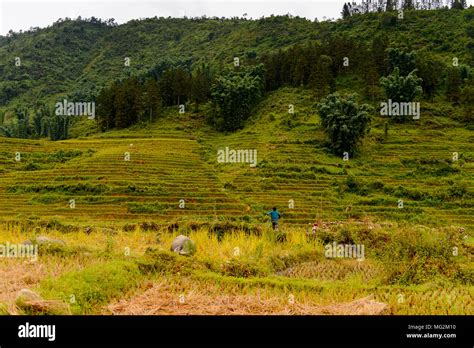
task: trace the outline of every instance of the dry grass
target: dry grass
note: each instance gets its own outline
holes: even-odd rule
[[[276,294],[265,290],[242,291],[238,293],[234,291],[228,292],[216,285],[193,283],[190,279],[168,280],[149,284],[149,289],[137,296],[130,299],[122,299],[107,306],[104,310],[104,314],[125,315],[315,315],[319,314],[340,315],[360,315],[389,314],[389,308],[386,304],[375,301],[372,296],[346,303],[339,303],[328,305],[322,305],[315,303],[308,299],[283,292]]]
[[[45,277],[53,273],[44,264],[25,261],[21,261],[10,259],[5,259],[0,264],[0,303],[13,303],[17,292],[24,288],[30,288],[34,286]],[[14,310],[13,305],[8,310]]]
[[[387,303],[391,314],[473,314],[473,286],[432,280],[424,286],[384,284],[382,277],[386,265],[369,256],[364,262],[349,260],[325,260],[323,254],[323,247],[306,236],[305,229],[294,229],[290,230],[285,243],[274,242],[265,232],[262,236],[250,235],[240,232],[226,234],[221,241],[204,229],[192,232],[188,235],[197,243],[197,254],[191,259],[200,265],[210,265],[207,271],[199,274],[190,269],[192,276],[188,278],[175,274],[149,274],[140,276],[146,285],[133,290],[133,297],[115,300],[97,307],[105,306],[101,313],[126,314],[224,314],[371,314],[385,309],[377,303]],[[91,251],[86,253],[61,255],[43,254],[35,262],[25,259],[0,259],[0,304],[8,304],[9,312],[15,313],[14,302],[17,292],[24,288],[41,291],[40,281],[50,277],[54,279],[75,271],[86,270],[99,263],[106,265],[117,260],[126,260],[125,250],[130,251],[130,261],[141,259],[148,247],[168,250],[172,240],[180,233],[162,233],[159,242],[155,233],[137,230],[130,232],[118,230],[115,235],[98,231],[88,234],[81,232],[67,233],[51,230],[28,232],[12,226],[7,228],[1,227],[0,242],[20,243],[38,234],[64,240],[69,248],[85,247]],[[222,274],[221,267],[230,260],[240,260],[242,267],[257,267],[266,271],[244,279],[234,275]],[[278,268],[278,276],[275,277],[272,261],[282,258],[294,260],[287,266]],[[374,293],[378,302],[367,299],[356,301]],[[463,262],[468,266],[471,261],[466,256]],[[294,296],[294,303],[290,303],[290,293]],[[398,302],[400,293],[404,298],[403,302]],[[184,303],[180,303],[180,295],[184,295]],[[299,255],[310,255],[309,259]],[[58,299],[54,296],[47,299]]]
[[[325,280],[346,280],[352,277],[360,277],[365,283],[379,276],[383,273],[383,268],[369,261],[362,262],[350,260],[339,260],[336,262],[333,260],[325,260],[323,261],[312,261],[299,264],[289,268],[280,273],[281,275],[289,277]]]

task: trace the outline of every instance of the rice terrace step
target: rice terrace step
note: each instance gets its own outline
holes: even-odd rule
[[[452,336],[413,338],[407,334],[426,332],[408,327],[424,320],[426,325],[461,321],[474,315],[474,9],[472,1],[433,1],[409,0],[348,2],[288,1],[271,6],[254,2],[235,2],[225,10],[221,1],[196,0],[195,4],[150,2],[107,5],[103,10],[121,20],[84,17],[83,7],[67,2],[78,18],[50,19],[63,5],[34,2],[19,13],[9,1],[2,5],[5,24],[0,30],[0,321],[24,320],[22,332],[9,342],[0,324],[0,348],[30,342],[46,343],[47,337],[38,337],[34,320],[51,320],[58,330],[54,342],[62,345],[70,318],[89,316],[75,330],[85,337],[98,328],[103,335],[112,327],[117,338],[129,334],[140,320],[175,320],[174,315],[189,315],[176,328],[145,323],[163,344],[169,337],[192,346],[204,341],[198,338],[208,327],[206,341],[223,334],[228,341],[258,332],[254,344],[290,343],[297,345],[306,336],[319,344],[336,334],[337,342],[368,346],[358,335],[366,320],[378,320],[371,328],[372,341],[382,335],[406,346],[436,342],[455,347],[470,331],[461,326],[441,333]],[[226,330],[224,317],[255,316],[266,325]],[[109,323],[91,328],[93,321],[122,315],[127,328]],[[274,317],[301,316],[287,327],[267,325]],[[347,320],[347,324],[328,329],[337,320]],[[190,329],[187,319],[203,321]],[[311,320],[321,320],[322,325],[304,326]],[[93,1],[88,6],[96,12],[100,10]],[[52,24],[40,28],[35,20]],[[42,10],[29,16],[39,3]]]

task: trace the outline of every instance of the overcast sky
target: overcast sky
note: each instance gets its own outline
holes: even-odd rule
[[[241,16],[246,12],[249,18],[258,18],[275,14],[290,14],[311,19],[338,18],[345,0],[286,0],[282,1],[266,0],[134,0],[102,0],[98,1],[56,0],[45,1],[41,0],[0,0],[0,35],[4,35],[11,29],[17,32],[21,30],[27,30],[31,27],[45,27],[51,24],[59,18],[76,18],[80,15],[84,18],[96,17],[103,19],[114,18],[117,23],[121,24],[133,19],[161,16],[166,17],[198,16],[202,15],[224,17]],[[468,0],[468,4],[472,4],[474,0]]]

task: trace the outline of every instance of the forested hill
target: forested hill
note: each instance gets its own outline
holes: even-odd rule
[[[255,20],[206,18],[155,18],[131,21],[122,25],[117,25],[111,20],[105,22],[95,19],[59,20],[46,29],[34,28],[27,32],[19,33],[10,32],[7,36],[0,36],[0,112],[25,104],[32,104],[39,101],[51,103],[67,96],[94,98],[102,86],[122,77],[163,69],[177,61],[188,66],[197,66],[204,62],[219,69],[219,65],[231,62],[234,57],[239,57],[242,61],[256,59],[267,53],[299,43],[321,41],[341,35],[350,37],[369,47],[375,34],[387,36],[392,46],[418,50],[423,48],[443,58],[450,59],[456,57],[465,64],[474,66],[474,8],[464,10],[405,11],[403,19],[399,19],[397,12],[387,13],[367,13],[332,22],[317,22],[289,16],[277,16]],[[123,65],[126,57],[130,58],[130,68]]]

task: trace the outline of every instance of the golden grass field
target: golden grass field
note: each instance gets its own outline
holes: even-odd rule
[[[469,277],[469,267],[472,276],[472,258],[461,257],[449,261],[432,253],[426,261],[435,272],[425,274],[419,260],[413,259],[388,261],[381,256],[372,255],[368,243],[365,261],[324,258],[324,247],[319,240],[308,237],[305,229],[295,229],[287,232],[286,241],[277,241],[272,231],[264,230],[260,236],[252,235],[237,231],[227,234],[221,241],[207,230],[199,229],[189,234],[197,246],[197,253],[190,257],[173,255],[168,248],[176,233],[165,231],[148,232],[137,229],[133,231],[95,232],[88,234],[81,232],[66,233],[36,230],[26,234],[21,228],[13,226],[2,231],[0,242],[22,242],[25,238],[40,234],[64,240],[66,247],[43,248],[37,261],[13,259],[1,263],[0,274],[3,280],[0,289],[0,301],[9,313],[22,313],[15,305],[15,295],[23,288],[33,289],[42,295],[46,301],[53,301],[51,306],[32,306],[26,312],[39,314],[43,312],[55,314],[59,307],[61,313],[92,314],[340,314],[375,314],[383,303],[383,314],[472,314],[474,310],[472,278],[467,280],[452,280],[460,274]],[[358,238],[370,232],[369,238],[385,235],[383,229],[349,224],[344,228]],[[405,281],[396,275],[418,267],[411,280]],[[359,305],[349,302],[367,297],[373,298],[373,303]],[[409,238],[415,230],[403,227],[402,237]],[[327,232],[338,238],[338,228],[330,228]],[[442,268],[452,261],[457,260],[451,269]],[[420,276],[419,284],[408,284]],[[423,247],[429,250],[433,246],[428,242]]]
[[[384,314],[473,314],[473,272],[474,240],[472,236],[473,220],[474,149],[472,133],[452,120],[436,116],[421,119],[420,124],[390,125],[388,136],[384,136],[384,120],[376,120],[358,155],[346,162],[325,150],[318,117],[314,114],[312,96],[306,90],[286,88],[269,94],[245,128],[232,134],[220,134],[206,125],[201,111],[184,116],[169,110],[158,123],[63,141],[0,138],[0,243],[19,243],[41,236],[63,240],[66,246],[40,247],[38,261],[17,258],[0,260],[0,313],[147,314],[344,314],[370,313],[382,303]],[[216,151],[227,146],[231,148],[257,149],[259,158],[257,167],[216,163]],[[325,258],[324,246],[333,242],[365,245],[365,261]],[[188,235],[196,243],[197,253],[188,257],[170,253],[171,241],[180,234]],[[19,309],[15,300],[20,289],[30,289],[39,293],[45,302]],[[274,204],[282,211],[281,234],[272,232],[265,214]],[[291,102],[297,109],[294,126],[287,126],[287,106]],[[315,236],[307,236],[314,221],[328,224]],[[361,304],[352,302],[368,297],[374,298]],[[458,152],[458,161],[452,161],[452,152]],[[130,161],[123,160],[126,152],[130,153]],[[21,161],[14,160],[17,153],[21,153]]]

